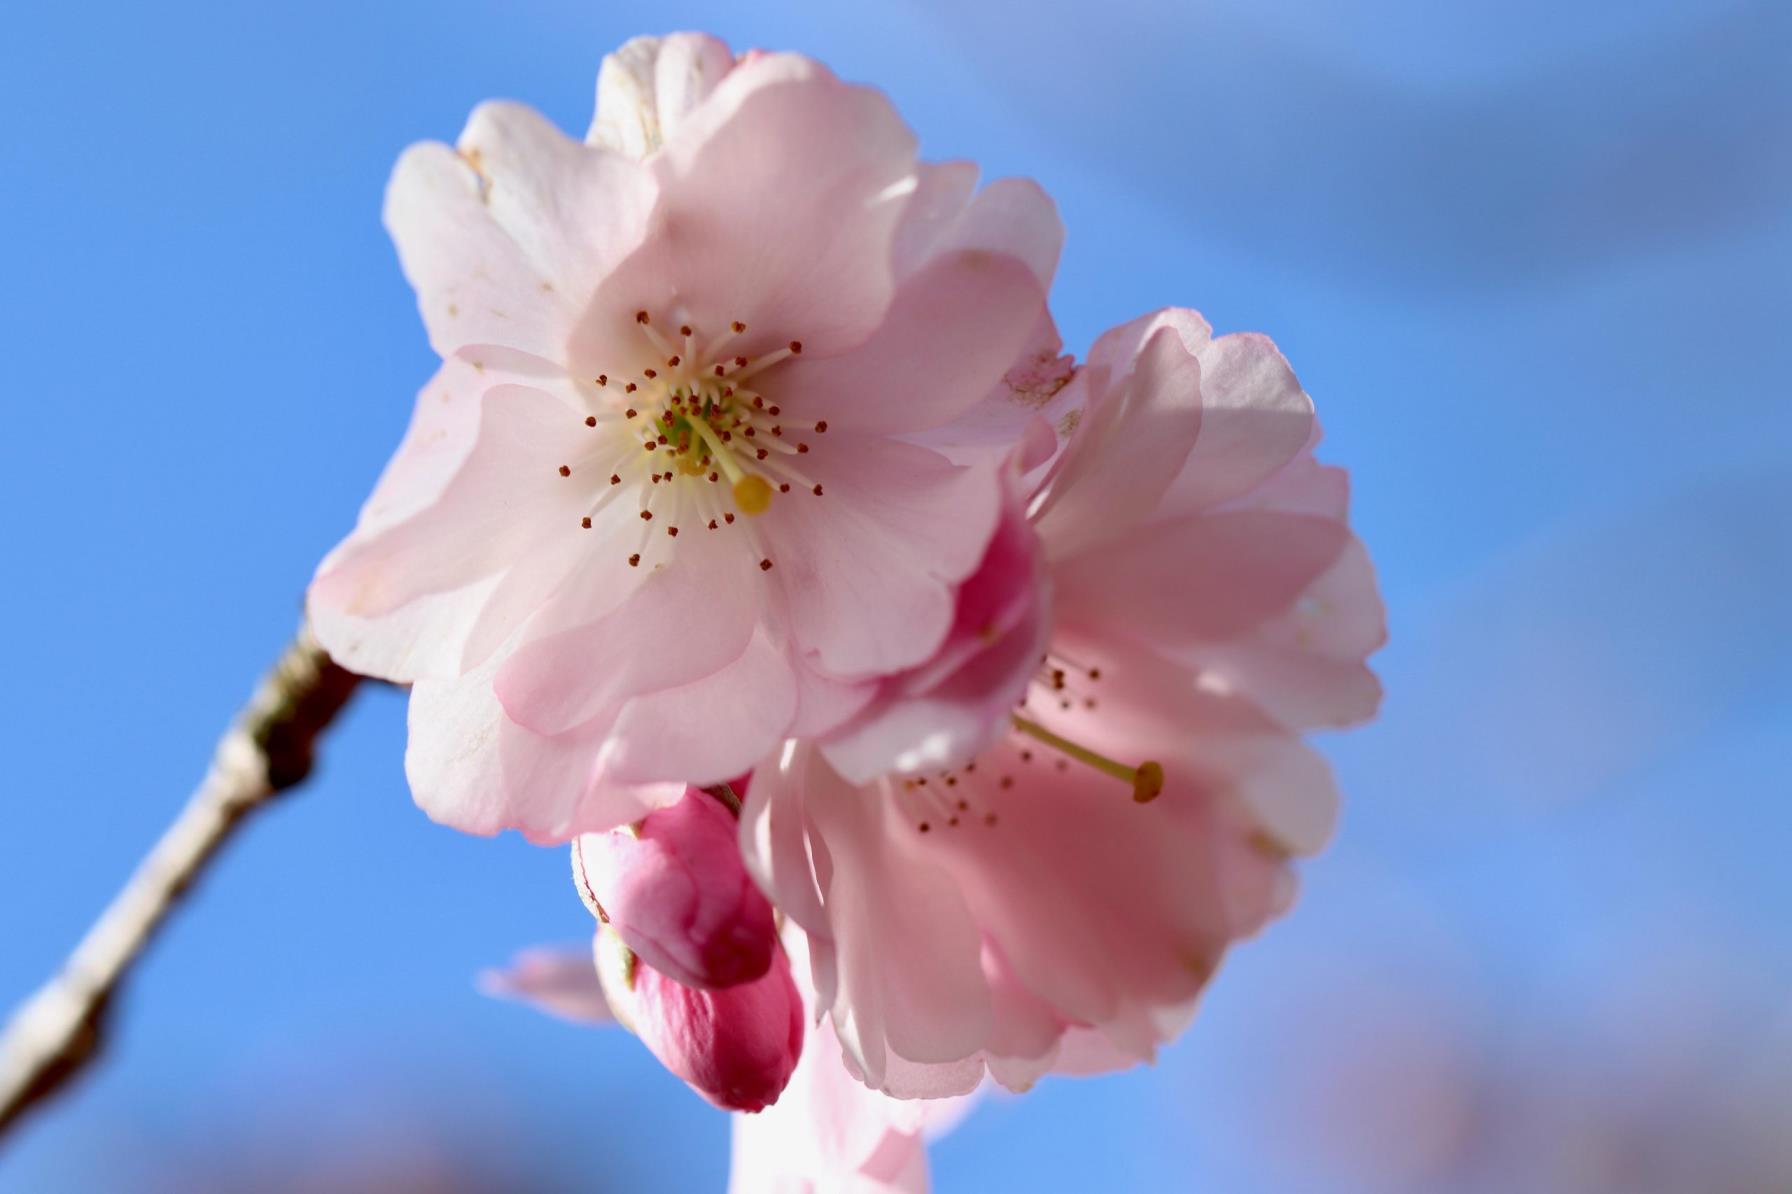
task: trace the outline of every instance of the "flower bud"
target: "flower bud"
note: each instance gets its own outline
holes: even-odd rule
[[[776,948],[766,973],[755,981],[713,990],[689,988],[659,973],[631,952],[615,932],[602,928],[595,944],[598,973],[607,999],[618,1019],[641,1039],[662,1063],[710,1102],[726,1110],[756,1112],[774,1103],[787,1085],[800,1057],[804,1036],[804,1012],[786,954]]]
[[[721,988],[755,980],[766,974],[774,951],[776,932],[772,907],[743,866],[735,817],[719,800],[696,788],[688,788],[679,803],[653,812],[635,825],[576,839],[573,848],[574,875],[582,898],[637,956],[663,975],[691,988]]]

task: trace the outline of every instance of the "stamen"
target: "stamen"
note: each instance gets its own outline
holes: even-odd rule
[[[1160,794],[1164,785],[1163,767],[1155,761],[1146,761],[1133,768],[1093,751],[1056,734],[1030,719],[1015,715],[1011,720],[1016,729],[1076,760],[1131,785],[1135,802],[1148,803]]]

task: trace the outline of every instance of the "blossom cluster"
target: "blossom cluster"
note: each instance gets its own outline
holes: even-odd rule
[[[1317,462],[1313,405],[1275,345],[1259,334],[1216,335],[1194,310],[1161,309],[1106,331],[1079,361],[1065,354],[1047,299],[1064,232],[1052,201],[1028,180],[980,181],[969,162],[928,163],[886,98],[793,53],[736,53],[707,35],[633,40],[603,62],[595,121],[579,141],[516,103],[481,105],[455,146],[427,142],[405,152],[390,183],[385,215],[441,365],[351,535],[322,563],[308,600],[316,635],[344,667],[411,686],[407,773],[418,805],[448,826],[571,846],[577,890],[596,917],[595,951],[572,960],[530,956],[498,982],[569,1014],[619,1019],[697,1091],[737,1116],[737,1189],[914,1188],[925,1181],[922,1133],[986,1081],[1022,1091],[1048,1073],[1090,1073],[1147,1061],[1183,1028],[1225,951],[1289,906],[1293,859],[1324,845],[1338,802],[1327,768],[1301,734],[1366,720],[1379,697],[1365,660],[1384,636],[1374,577],[1348,522],[1345,474]]]

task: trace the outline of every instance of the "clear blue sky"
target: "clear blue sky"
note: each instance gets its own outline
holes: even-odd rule
[[[1313,867],[1295,916],[1237,954],[1188,1038],[1153,1069],[989,1103],[934,1154],[941,1190],[1118,1188],[1264,1194],[1511,1189],[1489,1178],[1563,1122],[1576,1147],[1726,1099],[1776,1107],[1762,1058],[1792,1058],[1792,898],[1788,583],[1792,581],[1792,71],[1792,10],[1774,0],[1302,0],[1267,7],[1244,0],[912,0],[875,4],[450,0],[291,4],[64,2],[9,11],[0,92],[8,116],[0,226],[6,429],[0,440],[8,676],[0,701],[0,1003],[11,1004],[52,968],[199,777],[214,736],[294,625],[311,566],[344,530],[400,431],[431,356],[377,214],[389,165],[410,140],[453,137],[476,101],[513,96],[582,131],[600,55],[635,33],[706,27],[737,44],[802,49],[892,94],[929,153],[1036,177],[1059,199],[1070,233],[1055,308],[1074,348],[1117,321],[1167,303],[1200,307],[1218,328],[1275,335],[1318,400],[1331,459],[1348,465],[1392,616],[1385,717],[1370,731],[1327,743],[1350,799],[1339,843]],[[319,779],[251,828],[179,918],[124,999],[109,1057],[96,1075],[0,1149],[4,1194],[347,1187],[319,1165],[438,1164],[506,1190],[719,1189],[727,1128],[622,1034],[579,1033],[474,994],[471,975],[519,946],[588,932],[562,853],[453,835],[412,809],[402,779],[403,699],[384,690],[366,695],[331,740]],[[1738,1148],[1727,1122],[1687,1135],[1694,1167]]]

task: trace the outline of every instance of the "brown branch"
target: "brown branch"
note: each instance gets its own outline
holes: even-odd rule
[[[314,744],[351,696],[360,678],[334,665],[303,626],[216,747],[209,772],[180,813],[53,978],[21,1005],[0,1035],[0,1133],[4,1133],[28,1108],[54,1094],[94,1057],[101,1042],[108,1005],[119,986],[177,902],[246,817],[276,794],[301,782],[311,770]]]

